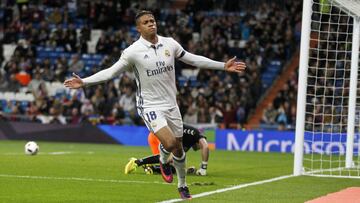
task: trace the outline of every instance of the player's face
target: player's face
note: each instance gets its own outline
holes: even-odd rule
[[[150,35],[154,35],[157,33],[157,29],[156,22],[153,15],[144,15],[140,17],[137,24],[137,28],[138,32],[142,35],[146,35],[146,36]]]

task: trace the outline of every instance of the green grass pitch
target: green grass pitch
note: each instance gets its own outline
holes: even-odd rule
[[[29,156],[24,154],[25,141],[0,141],[0,202],[148,202],[155,202],[172,199],[179,198],[176,187],[176,178],[173,184],[165,184],[160,175],[146,175],[140,167],[134,174],[124,175],[124,167],[130,157],[142,157],[150,154],[150,150],[146,147],[127,147],[118,145],[86,144],[43,142],[38,142],[41,152],[35,156]],[[289,154],[221,151],[217,150],[210,153],[208,177],[188,176],[187,179],[192,195],[241,184],[254,182],[291,174],[293,163],[293,155]],[[360,179],[352,179],[305,177],[293,177],[282,180],[244,188],[194,199],[191,202],[302,202],[352,186],[360,186]],[[200,160],[200,153],[191,151],[188,154],[187,166],[199,166]]]

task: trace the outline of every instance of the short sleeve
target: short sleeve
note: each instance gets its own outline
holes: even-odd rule
[[[185,50],[183,48],[177,41],[172,38],[170,39],[173,41],[174,51],[175,49],[175,54],[176,58],[180,58],[185,54]]]
[[[125,49],[122,53],[120,57],[119,61],[121,61],[124,66],[128,69],[131,65],[131,61],[129,51],[128,49]]]

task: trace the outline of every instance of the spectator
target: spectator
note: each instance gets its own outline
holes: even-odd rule
[[[68,67],[69,65],[69,71],[75,73],[79,73],[83,70],[84,66],[84,62],[81,60],[79,55],[78,54],[74,54],[69,62]]]
[[[287,116],[285,112],[284,106],[282,105],[281,105],[278,110],[278,113],[276,118],[276,122],[279,124],[287,125],[288,121]]]
[[[8,81],[1,71],[0,72],[0,92],[3,92],[8,91]]]
[[[71,116],[67,123],[72,124],[78,124],[80,123],[82,119],[80,115],[79,116],[79,112],[78,108],[72,108],[71,112]]]
[[[41,83],[45,83],[45,82],[42,78],[40,73],[35,71],[34,76],[30,82],[28,86],[29,91],[30,91],[36,95],[37,95],[37,91],[39,90],[39,87]]]
[[[80,109],[81,114],[85,115],[86,114],[93,114],[94,112],[94,108],[91,102],[89,101],[91,100],[85,99],[81,107],[81,111]]]
[[[125,112],[134,112],[136,107],[135,100],[135,95],[131,88],[127,86],[123,88],[124,93],[121,96],[119,102],[120,107],[122,107]]]
[[[49,115],[50,115],[48,119],[49,119],[49,123],[54,124],[66,124],[67,122],[66,123],[66,119],[61,113],[61,107],[54,105],[54,107],[51,107],[49,111]]]
[[[219,108],[212,106],[214,107],[210,107],[209,109],[210,119],[211,117],[210,122],[212,124],[221,123],[223,120],[223,114]]]
[[[301,19],[301,2],[293,1],[287,3],[286,8],[277,4],[262,3],[252,10],[243,10],[241,14],[225,12],[239,7],[238,3],[230,1],[213,1],[204,8],[204,2],[194,1],[189,1],[184,11],[173,9],[170,2],[155,4],[155,10],[162,6],[162,12],[158,12],[159,18],[159,32],[168,35],[174,33],[172,37],[179,41],[189,51],[218,60],[223,60],[235,55],[241,58],[248,58],[248,72],[244,75],[235,75],[227,76],[221,73],[205,70],[195,71],[188,66],[180,63],[176,72],[176,77],[183,76],[187,79],[186,70],[197,79],[185,82],[183,86],[179,86],[178,104],[184,117],[190,107],[197,110],[196,117],[197,122],[209,122],[218,124],[223,122],[230,123],[241,123],[246,122],[247,116],[253,111],[263,92],[261,81],[262,75],[267,65],[273,60],[279,60],[283,65],[296,47]],[[26,72],[36,78],[36,73],[41,73],[40,81],[64,81],[70,72],[77,72],[83,74],[90,74],[104,67],[108,67],[118,59],[122,49],[131,44],[136,36],[129,24],[132,24],[134,12],[145,3],[137,1],[121,3],[121,12],[116,9],[119,4],[115,2],[79,2],[73,9],[67,8],[62,2],[58,1],[47,1],[44,5],[33,2],[26,4],[25,13],[18,17],[16,9],[6,8],[4,24],[4,43],[19,43],[10,61],[4,65],[2,76],[4,83],[0,83],[0,88],[5,87],[11,82],[11,90],[18,91],[21,86],[11,81],[12,74],[19,76]],[[118,79],[103,86],[101,90],[86,88],[86,94],[93,102],[92,109],[86,112],[80,111],[80,115],[91,115],[95,124],[99,121],[97,113],[103,113],[107,116],[120,119],[113,119],[112,123],[141,123],[134,110],[129,114],[120,107],[111,103],[115,100],[126,99],[124,87],[131,87],[131,93],[134,89],[133,75],[126,73]],[[295,120],[296,98],[296,76],[290,76],[290,81],[276,99],[273,108],[276,112],[283,105],[288,124],[294,124]],[[98,64],[94,64],[90,70],[85,69],[85,62],[79,56],[69,59],[74,54],[87,54],[93,47],[87,47],[92,33],[91,28],[103,27],[102,34],[96,45],[96,58],[90,58],[94,62],[102,61]],[[58,98],[48,94],[48,98],[43,98],[36,101],[40,113],[48,116],[52,101]],[[65,99],[63,115],[71,115],[72,107],[66,106],[66,102],[71,102]],[[232,111],[228,112],[219,103],[230,103]],[[23,81],[21,85],[33,89],[36,84],[27,85]],[[67,92],[61,97],[71,98],[71,93]],[[216,12],[204,12],[200,10],[213,11],[212,8],[217,8]],[[79,37],[76,33],[77,28],[81,29]],[[86,106],[82,100],[78,98],[82,106]],[[64,47],[59,52],[56,47]],[[69,12],[75,12],[74,18]],[[46,9],[53,11],[47,14]],[[224,86],[230,83],[232,87]],[[54,29],[54,23],[58,23]]]
[[[17,81],[16,76],[15,74],[11,74],[10,77],[10,79],[8,83],[6,88],[8,92],[9,91],[14,92],[18,92],[20,90],[21,86],[19,82]]]
[[[233,104],[229,102],[228,101],[225,105],[225,109],[223,110],[224,118],[224,123],[226,128],[230,127],[231,124],[236,123],[236,111],[233,106]]]
[[[41,82],[38,86],[38,89],[33,91],[34,97],[37,99],[46,99],[48,96],[48,90],[46,85],[45,82]]]
[[[57,24],[61,23],[63,19],[62,18],[62,13],[61,13],[59,8],[57,7],[55,7],[53,11],[51,13],[48,18],[48,21],[53,24]]]
[[[66,101],[63,103],[64,109],[64,114],[67,115],[72,115],[72,112],[74,108],[78,109],[79,111],[82,105],[81,101],[79,101],[78,96],[77,94],[74,94],[72,95],[70,100]]]
[[[275,124],[275,121],[278,113],[274,108],[272,104],[273,103],[269,103],[267,107],[264,112],[262,119],[262,122],[268,124]]]
[[[29,74],[23,69],[16,73],[16,77],[15,75],[17,81],[23,86],[27,86],[31,80],[31,78],[30,74]]]
[[[196,109],[190,106],[187,111],[183,117],[183,122],[186,123],[193,124],[197,124],[198,122],[198,115]]]

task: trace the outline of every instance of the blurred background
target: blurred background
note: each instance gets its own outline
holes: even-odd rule
[[[300,37],[302,3],[297,1],[241,0],[172,0],[168,1],[142,0],[138,1],[120,0],[89,1],[85,0],[2,0],[0,10],[1,25],[0,30],[1,47],[0,54],[0,120],[8,122],[24,122],[50,124],[144,126],[142,119],[136,114],[135,97],[136,86],[132,74],[126,73],[104,84],[71,91],[63,87],[62,82],[74,72],[84,77],[111,66],[118,60],[123,50],[135,41],[139,36],[134,25],[134,16],[139,10],[146,9],[154,12],[158,26],[158,34],[172,37],[190,52],[205,56],[215,60],[224,61],[234,56],[247,63],[247,71],[242,74],[228,74],[222,71],[215,71],[195,68],[180,62],[176,63],[176,72],[178,91],[178,103],[185,123],[222,129],[275,130],[293,130],[295,125],[297,84],[298,52]]]

